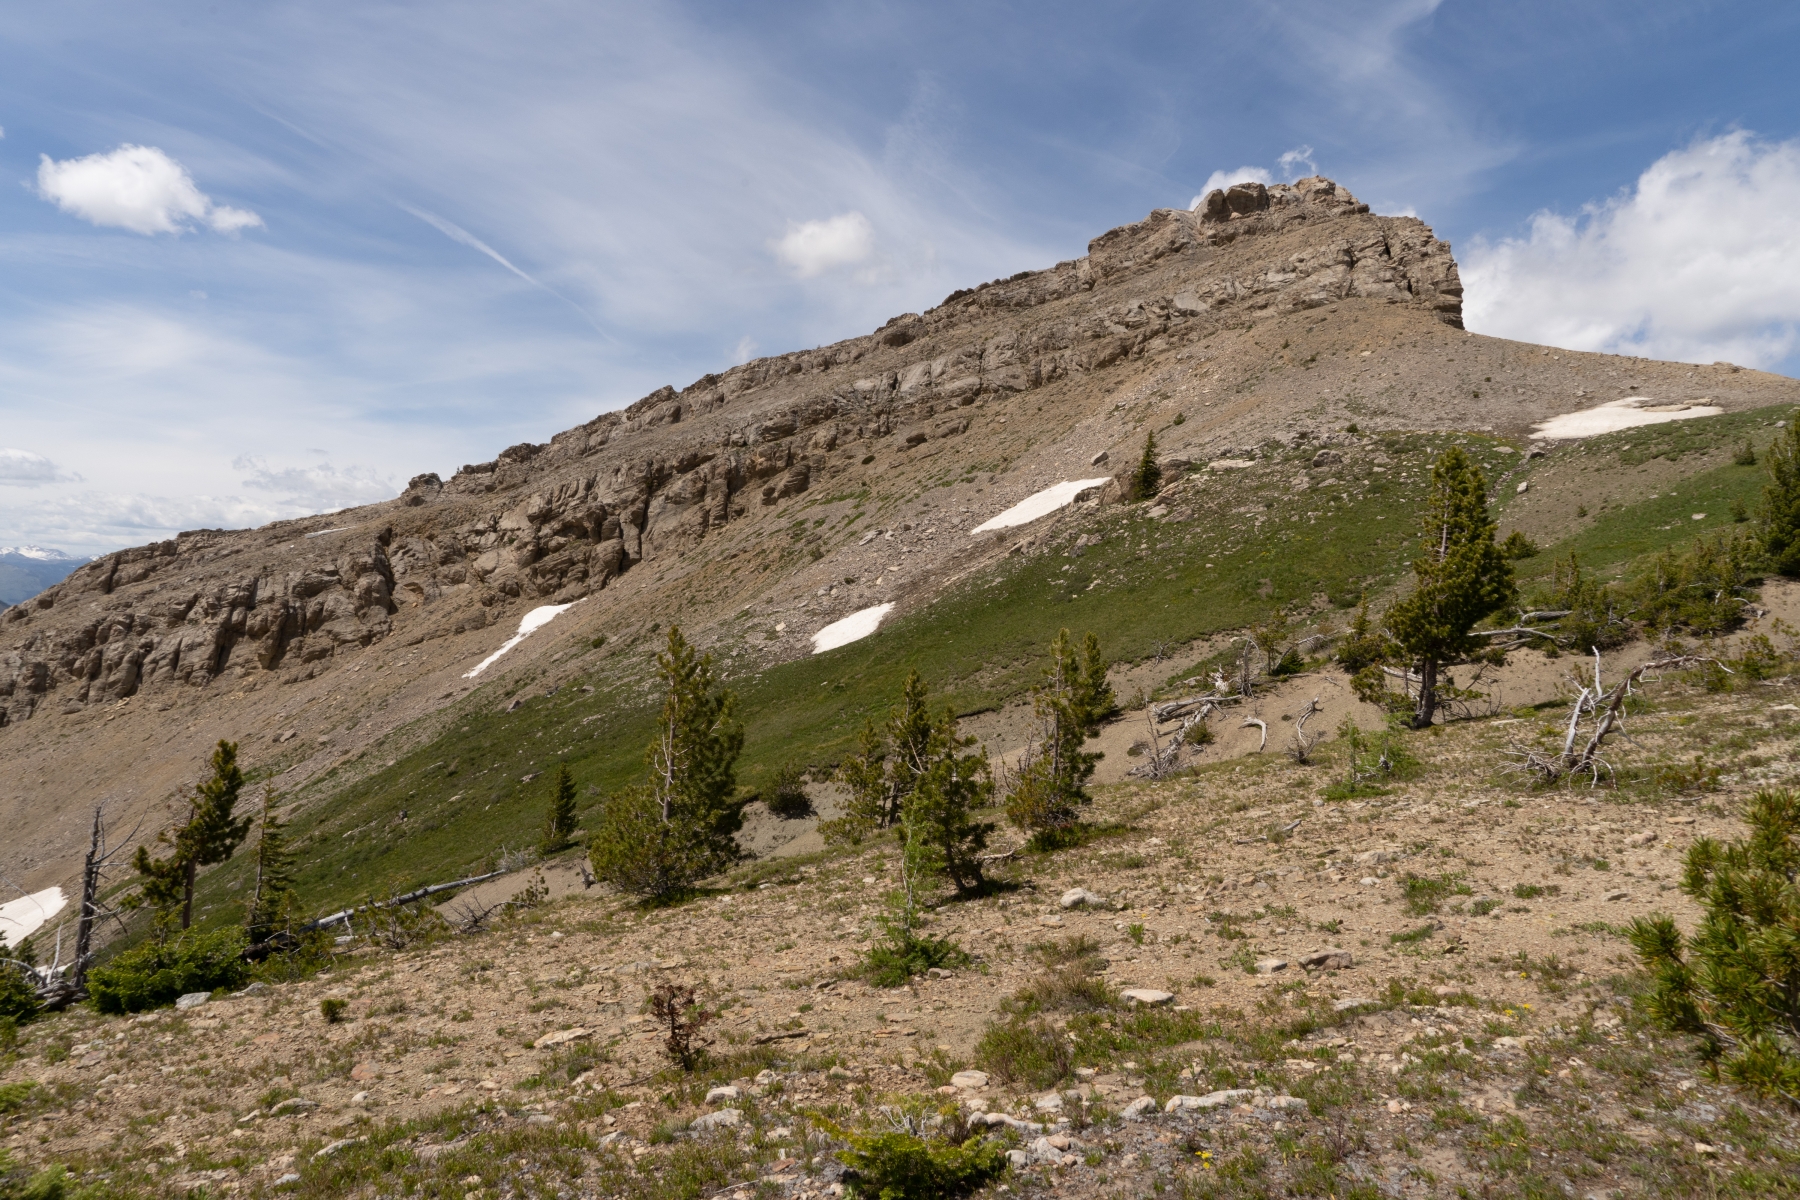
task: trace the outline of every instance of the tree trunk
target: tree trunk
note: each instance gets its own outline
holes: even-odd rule
[[[191,925],[193,900],[197,870],[197,864],[191,857],[184,865],[184,890],[181,929],[185,932]]]
[[[89,850],[84,861],[81,907],[79,911],[72,973],[72,981],[77,991],[84,990],[92,939],[92,934],[97,915],[97,896],[100,874],[102,810],[98,805],[95,811]]]
[[[1424,729],[1432,724],[1437,703],[1436,693],[1438,669],[1439,665],[1435,658],[1426,657],[1421,659],[1419,667],[1419,690],[1415,714],[1412,724],[1415,729]]]

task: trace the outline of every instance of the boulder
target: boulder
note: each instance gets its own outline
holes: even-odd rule
[[[1181,1095],[1172,1096],[1164,1107],[1166,1112],[1201,1110],[1210,1109],[1237,1103],[1253,1095],[1252,1089],[1227,1089],[1209,1093],[1203,1096]]]
[[[1151,1096],[1141,1096],[1126,1105],[1122,1110],[1121,1114],[1124,1119],[1129,1120],[1141,1119],[1145,1114],[1155,1111],[1156,1103]]]
[[[1310,970],[1332,970],[1354,967],[1354,959],[1352,953],[1346,950],[1332,947],[1327,947],[1301,955],[1298,960],[1301,967]]]
[[[989,1082],[989,1075],[985,1072],[974,1070],[963,1070],[952,1075],[950,1081],[951,1085],[959,1089],[974,1090],[986,1087]]]
[[[1271,957],[1257,961],[1254,968],[1258,974],[1271,974],[1287,970],[1290,964],[1284,959]]]
[[[742,1112],[734,1108],[724,1108],[697,1118],[689,1125],[692,1130],[705,1132],[725,1128],[733,1128],[739,1126],[743,1120]]]
[[[726,1085],[713,1088],[706,1094],[705,1101],[708,1105],[726,1104],[740,1100],[740,1091],[736,1086]]]
[[[1121,991],[1121,996],[1132,1003],[1153,1006],[1167,1004],[1174,1000],[1175,996],[1170,992],[1147,988],[1133,988]]]
[[[1063,894],[1058,902],[1063,909],[1072,909],[1083,906],[1102,907],[1107,907],[1104,898],[1092,892],[1080,887],[1070,889]]]
[[[195,992],[182,995],[175,1001],[175,1008],[179,1011],[191,1010],[206,1004],[210,1001],[211,995],[207,992]]]

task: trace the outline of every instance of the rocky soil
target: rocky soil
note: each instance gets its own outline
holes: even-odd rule
[[[207,1194],[810,1197],[841,1192],[841,1168],[817,1116],[853,1126],[923,1106],[1008,1142],[1015,1165],[992,1192],[1075,1195],[1785,1195],[1800,1164],[1793,1117],[1707,1079],[1683,1042],[1646,1026],[1631,1002],[1640,985],[1619,927],[1657,910],[1691,924],[1696,909],[1675,887],[1684,850],[1696,837],[1738,837],[1737,802],[1757,787],[1790,783],[1800,754],[1791,678],[1714,694],[1674,679],[1656,686],[1619,752],[1625,787],[1539,791],[1505,769],[1507,748],[1559,736],[1554,708],[1455,724],[1409,738],[1423,771],[1384,795],[1340,802],[1321,795],[1340,770],[1330,745],[1308,766],[1275,752],[1221,760],[1162,783],[1125,781],[1100,787],[1087,846],[998,862],[991,895],[939,905],[930,929],[972,952],[972,962],[895,989],[872,988],[855,975],[896,872],[886,847],[762,859],[689,904],[650,912],[580,886],[481,932],[395,950],[353,942],[317,977],[128,1019],[71,1012],[30,1025],[0,1084],[37,1083],[0,1128],[0,1144],[31,1163],[65,1162],[109,1195]],[[1067,1039],[1078,1069],[1049,1091],[981,1039],[1056,958],[1085,963],[1119,998],[1097,1013],[1046,1008],[1052,1039]],[[697,1075],[671,1068],[644,1002],[661,982],[694,984],[719,1016]],[[1699,752],[1720,774],[1648,773],[1648,764],[1686,765]],[[326,1024],[319,1001],[345,1000],[348,1020]]]

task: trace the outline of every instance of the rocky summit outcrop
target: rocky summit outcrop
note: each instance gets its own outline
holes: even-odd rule
[[[1459,327],[1461,287],[1450,250],[1418,219],[1374,217],[1342,187],[1316,176],[1289,186],[1242,185],[1209,195],[1196,211],[1163,210],[1092,240],[1087,257],[954,293],[931,312],[899,316],[874,333],[813,351],[761,359],[645,398],[538,444],[518,444],[445,480],[423,473],[394,501],[321,519],[283,522],[252,531],[203,530],[100,558],[0,618],[0,725],[20,723],[48,706],[63,713],[173,686],[197,688],[274,673],[289,680],[311,676],[333,657],[395,635],[434,636],[481,628],[508,598],[560,603],[598,590],[646,558],[678,556],[727,524],[781,503],[857,466],[839,444],[887,442],[901,452],[968,433],[971,407],[1069,380],[1209,334],[1242,313],[1303,310],[1350,298],[1415,307]],[[447,598],[454,617],[433,620]]]

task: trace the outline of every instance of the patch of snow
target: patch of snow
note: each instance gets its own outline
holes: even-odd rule
[[[815,654],[839,647],[861,639],[874,633],[884,618],[894,607],[894,603],[888,602],[859,611],[826,626],[813,635],[814,649]]]
[[[1645,396],[1631,396],[1589,409],[1556,416],[1534,428],[1532,437],[1556,440],[1579,439],[1639,426],[1718,415],[1725,410],[1704,400],[1694,403],[1657,401]]]
[[[1245,469],[1255,466],[1255,460],[1221,458],[1223,459],[1214,460],[1208,464],[1210,469],[1219,470],[1226,470]]]
[[[351,527],[334,527],[313,531],[304,534],[303,538],[313,538],[336,532],[342,531]]]
[[[67,900],[60,887],[52,887],[0,905],[0,939],[8,948],[13,948],[53,917],[66,906]]]
[[[1036,493],[971,530],[971,534],[975,534],[1022,525],[1036,520],[1072,503],[1077,495],[1086,490],[1109,482],[1110,476],[1093,479],[1062,482]]]
[[[465,674],[463,678],[475,678],[501,657],[514,648],[534,632],[568,609],[581,602],[577,600],[568,604],[540,606],[530,611],[522,618],[517,632],[490,655]]]

